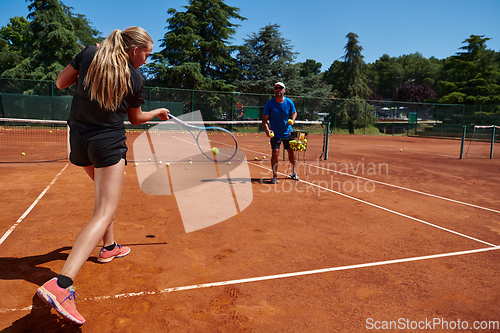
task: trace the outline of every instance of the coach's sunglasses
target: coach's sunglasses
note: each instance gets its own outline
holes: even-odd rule
[[[278,87],[274,87],[274,90],[281,90],[284,88],[280,86]]]

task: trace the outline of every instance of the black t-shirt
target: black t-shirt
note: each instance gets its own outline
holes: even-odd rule
[[[141,106],[145,102],[143,88],[145,80],[141,73],[128,64],[130,70],[131,76],[132,93],[125,96],[120,106],[113,112],[107,111],[102,108],[97,101],[91,101],[89,91],[84,89],[84,79],[87,74],[90,65],[97,50],[96,46],[86,46],[70,63],[73,68],[79,71],[79,76],[76,84],[69,117],[68,122],[72,134],[82,139],[93,140],[116,137],[116,138],[123,137],[125,133],[124,119],[130,108],[136,108]]]

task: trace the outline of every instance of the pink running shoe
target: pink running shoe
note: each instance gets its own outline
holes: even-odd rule
[[[123,257],[129,254],[130,252],[130,247],[124,247],[118,244],[116,244],[115,248],[110,251],[106,250],[103,246],[99,254],[98,261],[100,263],[105,263],[109,262],[115,258],[118,258]]]
[[[37,295],[49,305],[51,306],[59,313],[67,319],[74,323],[81,325],[86,321],[77,310],[74,300],[77,294],[73,285],[66,289],[62,288],[57,285],[57,277],[50,280],[37,289]]]

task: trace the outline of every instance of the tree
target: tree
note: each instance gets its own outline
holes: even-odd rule
[[[170,87],[174,81],[177,87],[195,89],[208,89],[217,87],[223,90],[235,90],[229,81],[234,80],[237,71],[237,64],[232,55],[239,48],[228,43],[234,36],[239,25],[231,23],[231,19],[247,20],[239,15],[239,8],[229,6],[222,0],[190,0],[185,12],[179,12],[172,8],[167,11],[171,17],[167,19],[168,31],[164,36],[160,45],[163,49],[153,58],[157,61],[156,65],[167,66],[167,70],[163,71],[157,66],[150,66],[146,69],[156,82],[161,82]],[[186,80],[182,80],[182,75],[186,75]]]
[[[484,38],[484,35],[472,35],[462,43],[468,44],[460,48],[464,52],[458,52],[456,55],[446,59],[444,66],[444,79],[439,84],[441,94],[440,103],[487,104],[500,103],[500,67],[497,59],[497,55],[494,51],[486,49],[486,42],[491,38]]]
[[[354,135],[354,127],[361,126],[365,119],[372,120],[370,112],[370,117],[366,117],[366,101],[363,101],[371,94],[371,90],[367,84],[367,80],[363,72],[365,65],[361,52],[363,48],[359,45],[358,36],[354,33],[349,33],[346,37],[348,41],[344,49],[346,51],[343,57],[343,76],[339,91],[341,97],[348,99],[344,101],[339,115],[346,120],[348,125],[349,133]]]
[[[24,17],[15,16],[17,17],[10,18],[8,26],[0,28],[0,75],[5,71],[14,67],[21,63],[24,57],[27,55],[25,51],[25,46],[29,41],[27,32],[28,22]]]
[[[289,40],[282,37],[278,23],[261,28],[258,33],[252,33],[248,38],[244,39],[245,43],[238,53],[237,58],[243,71],[243,75],[242,79],[237,81],[237,85],[240,91],[252,93],[269,93],[274,84],[278,81],[284,81],[287,87],[287,93],[294,94],[295,85],[293,81],[297,76],[297,69],[293,63],[297,53],[293,52]]]
[[[75,8],[66,6],[61,1],[61,5],[65,14],[70,20],[74,28],[76,34],[78,38],[78,43],[83,46],[92,45],[102,42],[105,38],[101,36],[101,32],[96,29],[92,27],[91,22],[87,19],[85,15],[79,14],[75,14],[71,11]]]
[[[426,83],[419,85],[415,84],[415,80],[411,80],[400,87],[393,98],[393,100],[398,101],[410,102],[421,103],[428,101],[434,102],[437,98],[437,95],[430,85]]]
[[[33,20],[29,22],[28,33],[33,43],[25,45],[25,50],[30,54],[22,62],[15,67],[4,72],[2,76],[17,78],[27,78],[39,80],[55,80],[58,74],[80,50],[76,42],[77,38],[70,20],[65,14],[60,4],[57,0],[32,0],[32,3],[27,8],[31,11],[27,18]]]
[[[301,64],[300,76],[303,77],[307,77],[310,75],[317,75],[321,73],[321,70],[322,64],[311,59],[307,59],[304,63]]]

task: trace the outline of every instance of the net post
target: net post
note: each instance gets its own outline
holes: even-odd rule
[[[494,145],[495,133],[496,127],[497,126],[493,125],[492,130],[492,137],[491,144],[490,159],[493,159],[493,155]]]
[[[462,135],[461,144],[460,155],[460,159],[463,159],[463,154],[465,141],[466,133],[466,126],[463,126]]]
[[[326,131],[325,152],[324,150],[324,160],[327,160],[328,158],[328,152],[329,142],[330,126],[330,122],[327,122]]]

